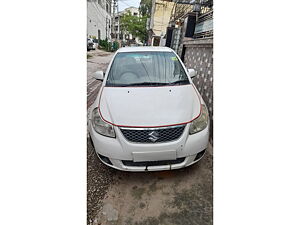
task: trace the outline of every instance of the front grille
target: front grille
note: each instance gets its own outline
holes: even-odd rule
[[[134,162],[130,160],[122,160],[122,163],[126,166],[157,166],[168,165],[172,165],[181,163],[185,160],[184,156],[183,158],[178,158],[175,160],[169,160],[153,161],[146,161],[138,162]]]
[[[124,136],[128,141],[138,143],[157,143],[168,142],[173,141],[179,138],[182,134],[184,130],[185,126],[186,125],[179,125],[181,126],[169,127],[165,128],[147,129],[128,129],[120,128],[121,131]]]

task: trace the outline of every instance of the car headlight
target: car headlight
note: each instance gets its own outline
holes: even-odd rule
[[[199,132],[203,130],[207,127],[209,119],[207,107],[203,104],[202,105],[202,112],[200,116],[196,119],[192,121],[192,122],[189,129],[189,133],[192,134]]]
[[[114,129],[112,125],[103,121],[100,115],[99,116],[98,108],[95,108],[92,113],[92,125],[96,132],[104,136],[115,138],[116,137]]]

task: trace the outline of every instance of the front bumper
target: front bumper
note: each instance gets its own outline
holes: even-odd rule
[[[203,156],[208,145],[209,135],[209,124],[203,131],[189,136],[189,128],[190,124],[187,124],[183,133],[180,138],[174,141],[163,143],[153,143],[149,144],[133,143],[126,140],[118,127],[115,127],[116,138],[111,138],[103,136],[97,133],[89,122],[88,128],[91,139],[96,152],[100,160],[106,165],[119,170],[128,171],[157,171],[178,169],[189,166],[199,161]],[[133,152],[166,152],[171,150],[176,151],[176,159],[169,160],[164,158],[161,162],[158,158],[156,161],[151,160],[149,161],[145,158],[145,162],[134,162],[133,157]]]

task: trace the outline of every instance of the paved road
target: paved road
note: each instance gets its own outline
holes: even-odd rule
[[[106,52],[99,50],[95,50],[93,51],[89,51],[88,54],[91,57],[87,59],[87,97],[88,95],[87,103],[88,101],[87,107],[90,107],[91,105],[94,101],[100,88],[101,82],[97,80],[94,79],[92,75],[93,73],[99,70],[106,71],[106,69],[113,55],[114,54]]]
[[[198,224],[203,225],[212,225],[212,203],[213,199],[212,195],[213,191],[212,182],[212,149],[211,145],[201,161],[195,165],[188,168],[173,171],[132,173],[119,171],[106,167],[99,161],[89,140],[88,139],[87,152],[87,198],[88,224],[93,225],[194,225]],[[99,69],[105,70],[113,54],[98,51],[89,54],[94,56],[88,59],[88,108],[93,101],[100,86],[100,82],[96,81],[91,76],[92,73]]]

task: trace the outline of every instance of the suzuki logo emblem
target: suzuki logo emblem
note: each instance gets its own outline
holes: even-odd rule
[[[159,133],[155,131],[150,132],[148,135],[151,137],[147,138],[153,142],[156,142],[159,138]]]

